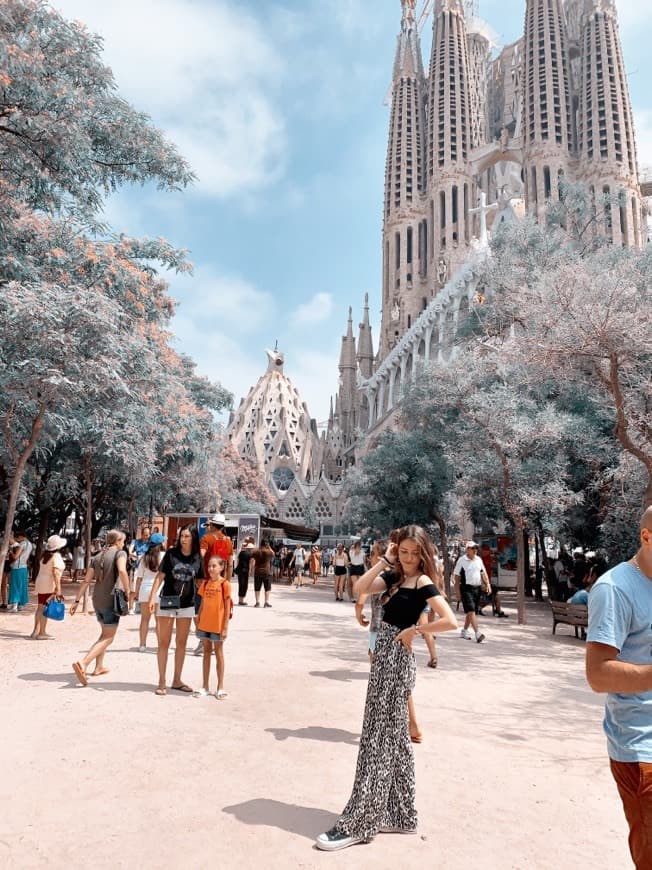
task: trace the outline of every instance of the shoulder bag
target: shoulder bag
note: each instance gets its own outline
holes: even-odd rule
[[[119,617],[128,615],[129,609],[128,599],[126,593],[119,584],[119,575],[117,567],[117,559],[122,551],[119,550],[115,555],[113,564],[115,577],[115,583],[113,591],[113,613]]]

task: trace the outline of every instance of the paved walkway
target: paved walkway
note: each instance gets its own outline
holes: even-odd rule
[[[452,633],[439,639],[439,670],[426,669],[426,647],[419,642],[416,704],[425,741],[415,748],[420,831],[418,836],[379,835],[373,843],[329,855],[313,849],[313,837],[330,826],[348,798],[352,782],[367,679],[366,634],[355,622],[351,604],[335,603],[326,583],[296,591],[275,585],[272,609],[237,608],[226,650],[228,700],[200,699],[175,694],[157,698],[155,653],[138,654],[137,617],[125,618],[106,660],[112,672],[84,689],[77,686],[69,666],[97,637],[95,617],[78,615],[52,627],[55,642],[25,640],[33,622],[31,612],[0,615],[0,733],[3,759],[0,783],[0,867],[20,868],[261,868],[387,868],[427,866],[445,870],[545,870],[568,867],[614,870],[630,867],[624,818],[607,766],[601,723],[602,699],[589,692],[583,677],[583,645],[562,625],[552,639],[547,605],[530,605],[530,625],[519,628],[508,598],[509,620],[483,619],[487,642],[479,646]],[[201,659],[189,657],[183,677],[194,686],[200,685]]]

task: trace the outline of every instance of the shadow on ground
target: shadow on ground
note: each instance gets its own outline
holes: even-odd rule
[[[338,670],[310,671],[309,675],[337,681],[347,682],[351,682],[355,680],[368,681],[369,675],[367,671],[363,673],[344,669]]]
[[[312,840],[321,832],[331,827],[337,819],[333,814],[321,809],[312,807],[304,807],[269,799],[255,799],[235,805],[224,807],[223,812],[232,815],[239,821],[245,824],[278,828],[287,832],[300,835]]]
[[[265,729],[267,732],[273,734],[278,741],[284,741],[290,738],[294,738],[357,745],[359,741],[359,735],[342,729],[332,728],[328,728],[317,726],[308,726],[294,730],[281,728],[271,728]]]
[[[45,682],[62,684],[59,688],[64,689],[84,688],[99,691],[112,691],[134,693],[154,692],[155,686],[151,684],[100,681],[101,678],[93,678],[89,676],[88,687],[83,687],[78,684],[76,675],[72,672],[55,674],[35,673],[20,674],[17,678],[28,682],[41,683]],[[184,695],[175,692],[175,694]]]

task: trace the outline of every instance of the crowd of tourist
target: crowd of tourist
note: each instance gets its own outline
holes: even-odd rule
[[[435,634],[459,628],[444,589],[443,559],[423,528],[412,525],[396,530],[387,541],[377,541],[367,553],[357,539],[347,549],[341,542],[333,549],[299,545],[273,548],[269,542],[246,537],[236,555],[221,513],[209,519],[205,536],[200,539],[196,522],[182,526],[173,545],[166,549],[166,536],[145,526],[128,547],[124,531],[111,529],[100,546],[94,542],[89,566],[81,578],[79,560],[86,555],[79,541],[74,547],[70,572],[78,590],[69,612],[74,615],[89,587],[100,634],[85,656],[71,666],[81,686],[109,672],[104,658],[116,635],[122,617],[140,610],[139,651],[146,652],[152,616],[155,622],[158,672],[157,697],[172,691],[226,700],[224,648],[233,611],[231,579],[237,577],[237,606],[246,606],[250,580],[254,585],[255,607],[270,605],[271,580],[284,577],[297,589],[333,572],[334,600],[343,602],[345,593],[355,605],[355,617],[369,632],[370,673],[352,793],[335,825],[317,837],[316,847],[329,852],[372,840],[378,833],[413,833],[417,830],[413,745],[422,741],[413,699],[416,671],[413,642],[421,636],[429,647],[429,667],[437,667]],[[562,550],[553,565],[549,588],[550,598],[588,606],[587,677],[593,690],[609,693],[605,722],[611,767],[630,828],[630,848],[636,867],[652,867],[652,801],[648,800],[647,780],[652,759],[652,728],[649,724],[652,668],[648,663],[652,617],[652,507],[641,518],[640,550],[628,561],[607,572],[604,560],[578,549],[570,557]],[[484,642],[476,617],[490,600],[496,616],[504,615],[490,573],[474,541],[466,541],[452,572],[456,597],[465,614],[460,637]],[[31,640],[50,640],[47,630],[51,603],[61,601],[67,539],[55,534],[48,537],[34,570],[36,602]],[[2,577],[2,608],[18,612],[29,602],[28,569],[33,547],[21,529],[14,534]],[[182,679],[188,641],[193,621],[199,643],[196,653],[203,656],[201,688],[195,691]],[[168,659],[173,631],[175,648],[172,678],[168,681]],[[211,693],[211,665],[214,657],[216,685]],[[368,620],[363,612],[368,601],[372,609]]]

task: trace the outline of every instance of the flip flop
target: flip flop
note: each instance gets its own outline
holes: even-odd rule
[[[102,668],[94,671],[87,675],[93,677],[95,677],[107,674],[111,671],[107,668]]]
[[[164,687],[160,687],[155,690],[155,695],[160,696],[165,696],[167,693],[167,689]]]
[[[438,661],[437,658],[433,658],[428,662],[427,666],[430,668],[436,669],[438,665]]]
[[[171,686],[171,689],[177,691],[184,693],[188,693],[192,694],[193,691],[192,688],[185,684],[181,684],[178,686]]]
[[[88,682],[86,674],[84,669],[79,662],[74,662],[72,667],[78,679],[82,686],[87,686]]]

